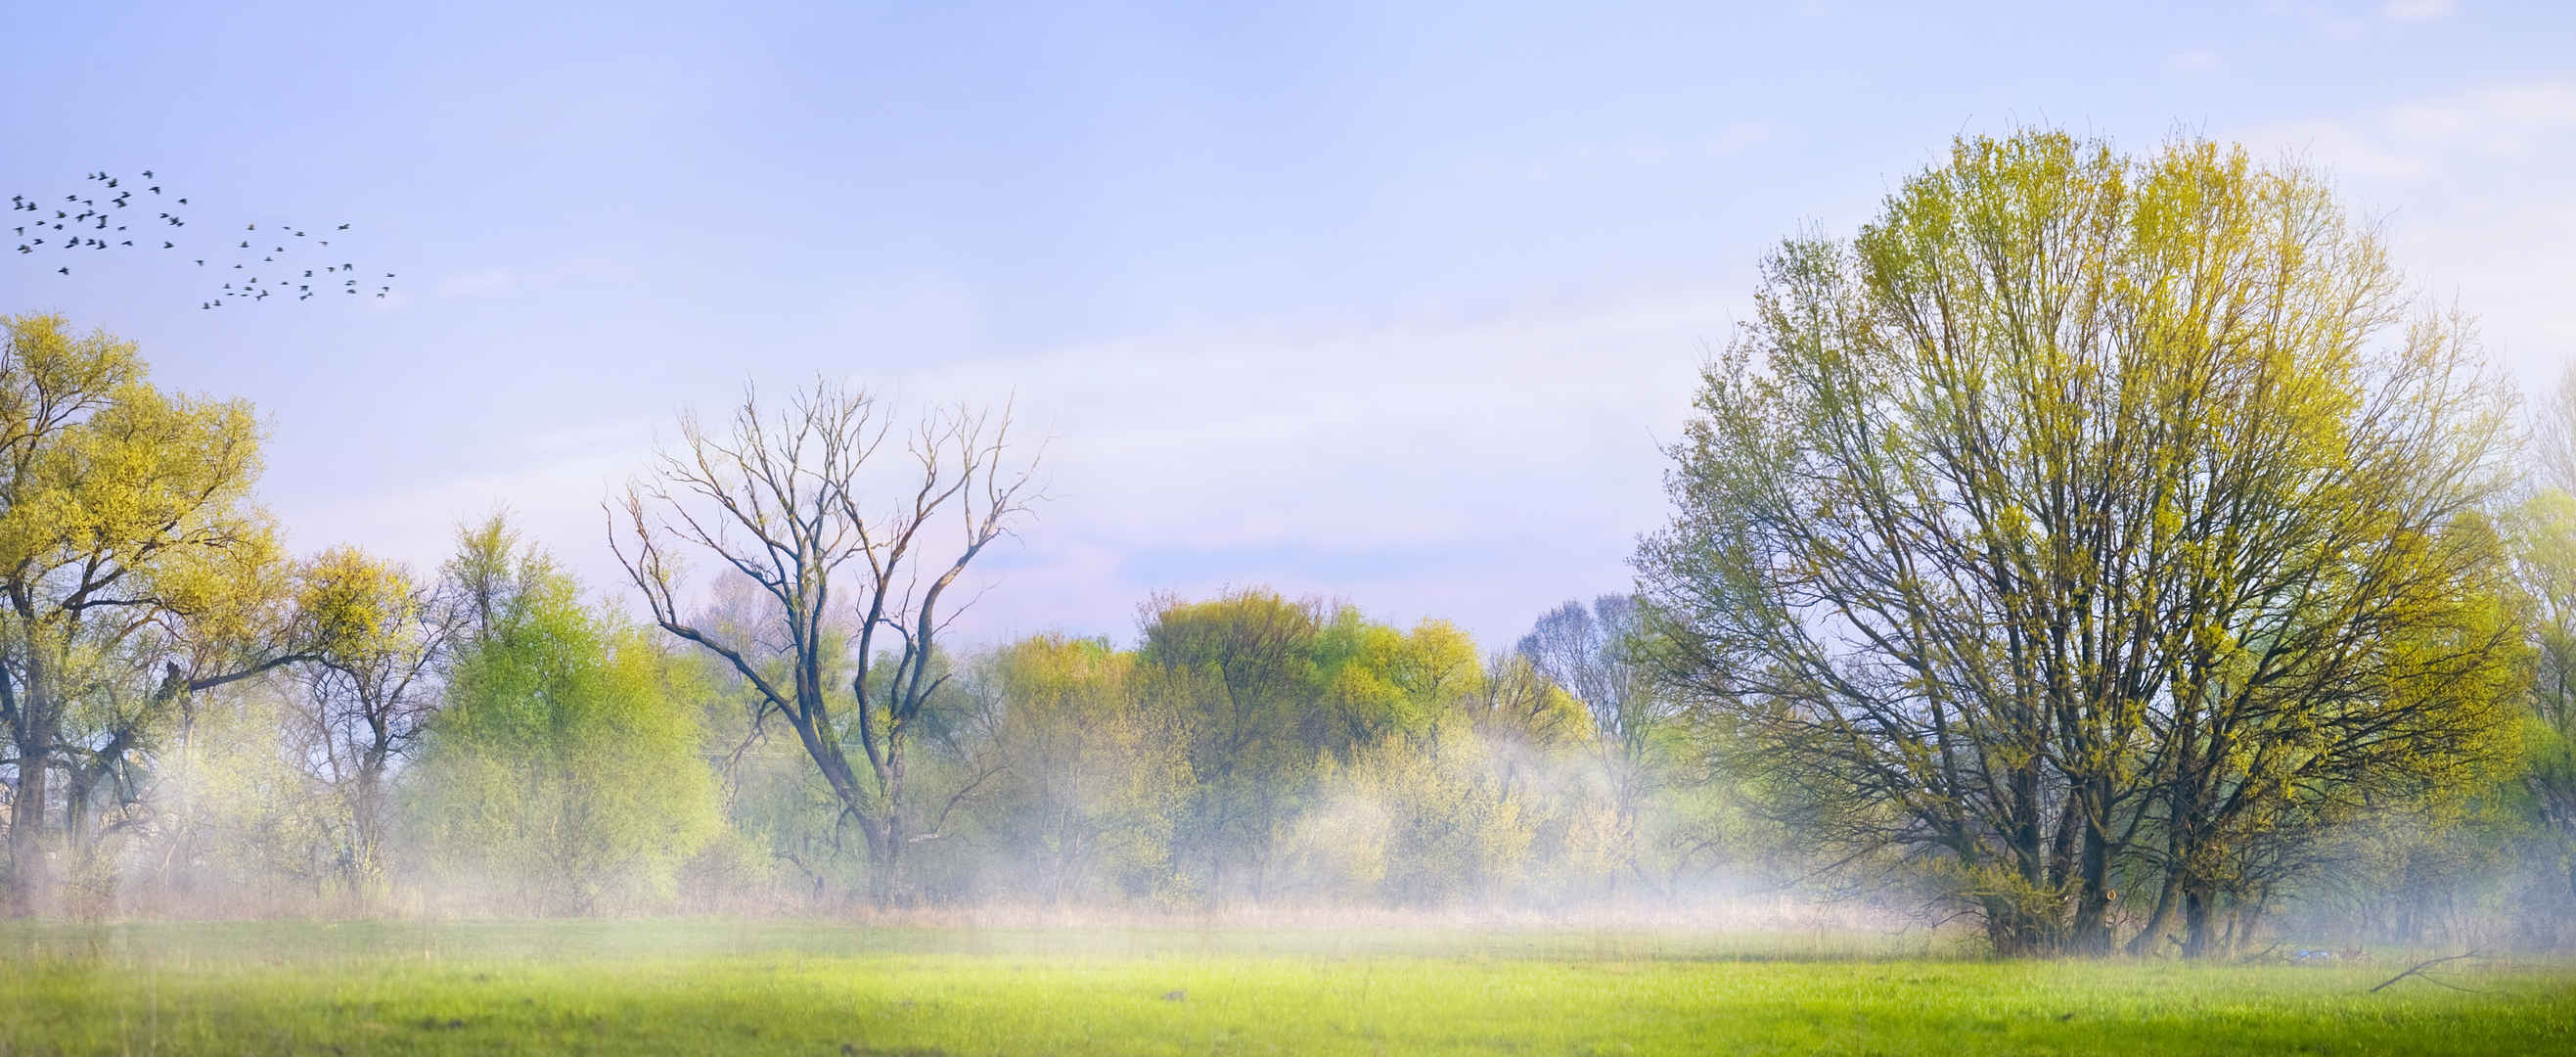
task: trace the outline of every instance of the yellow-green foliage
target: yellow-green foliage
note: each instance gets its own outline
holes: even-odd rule
[[[1005,646],[986,659],[977,679],[982,735],[990,739],[993,762],[1004,769],[983,809],[993,836],[1024,858],[1016,871],[1033,894],[1049,901],[1107,890],[1132,896],[1149,894],[1169,869],[1171,834],[1192,779],[1182,718],[1167,698],[1136,694],[1133,654],[1115,650],[1102,640],[1040,636]]]
[[[437,876],[462,887],[459,900],[491,909],[585,912],[625,905],[649,906],[671,894],[675,869],[712,836],[718,817],[712,774],[698,752],[698,730],[684,700],[686,667],[672,663],[647,633],[583,604],[574,580],[533,564],[521,574],[520,589],[455,662],[446,707],[432,725],[427,749],[415,777],[413,811]]]
[[[2259,166],[2241,149],[2187,140],[2134,156],[2050,130],[1958,139],[1945,162],[1909,178],[1853,239],[1794,239],[1768,260],[1754,323],[1706,379],[1673,476],[1676,519],[1640,557],[1667,632],[1670,671],[1745,740],[1738,760],[1796,798],[1818,844],[1904,847],[1952,862],[2007,947],[2107,948],[2115,863],[2138,863],[2165,882],[2146,907],[2149,933],[2186,907],[2195,950],[2221,901],[2257,901],[2304,857],[2299,847],[2371,803],[2473,783],[2508,750],[2516,629],[2503,604],[2502,549],[2483,512],[2504,484],[2505,403],[2479,365],[2467,320],[2417,307],[2370,229],[2348,222],[2324,179],[2294,165]]]

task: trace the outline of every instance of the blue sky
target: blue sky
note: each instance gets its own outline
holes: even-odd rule
[[[177,255],[129,255],[68,276],[0,260],[0,308],[57,311],[140,340],[164,384],[254,399],[272,426],[264,495],[300,550],[349,541],[430,566],[459,522],[502,504],[598,587],[614,588],[597,501],[641,465],[679,411],[826,374],[873,386],[909,406],[1014,398],[1024,424],[1048,434],[1052,500],[999,560],[971,626],[979,637],[1049,629],[1125,635],[1144,596],[1258,583],[1355,601],[1392,620],[1446,615],[1498,645],[1558,599],[1622,588],[1633,539],[1662,516],[1657,444],[1679,430],[1697,365],[1745,308],[1759,255],[1804,224],[1846,232],[1953,135],[2042,121],[2141,147],[2181,129],[2327,165],[2426,290],[2480,316],[2496,358],[2530,382],[2576,357],[2576,16],[2566,5],[2428,1],[2206,5],[1876,5],[1825,1],[1728,10],[1712,5],[811,5],[13,5],[0,81],[0,193],[60,194],[88,171],[154,169],[210,232],[246,223],[353,224],[351,252],[402,277],[396,296],[197,311],[207,283]]]

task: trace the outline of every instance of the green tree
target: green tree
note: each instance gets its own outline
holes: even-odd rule
[[[525,553],[513,562],[508,593],[495,592],[489,621],[458,655],[449,676],[446,705],[431,723],[416,777],[414,808],[436,873],[484,881],[506,906],[535,906],[554,913],[588,913],[619,897],[647,901],[669,894],[675,869],[711,836],[719,823],[716,793],[686,696],[686,669],[657,650],[646,632],[582,603],[577,583],[536,553]]]
[[[1317,663],[1317,640],[1325,625],[1315,604],[1290,601],[1271,591],[1245,590],[1195,604],[1164,596],[1148,603],[1138,661],[1141,692],[1178,709],[1185,718],[1190,769],[1196,780],[1176,838],[1185,869],[1209,899],[1265,895],[1276,838],[1308,787],[1322,753],[1350,738],[1349,712],[1327,706],[1327,672]]]
[[[1658,624],[1656,664],[1669,686],[1720,720],[1749,769],[1814,840],[1844,849],[1895,848],[1944,874],[2005,953],[2109,949],[2117,867],[2134,864],[2155,894],[2136,948],[2147,949],[2179,917],[2188,952],[2212,952],[2224,908],[2261,897],[2292,851],[2381,791],[2452,781],[2494,755],[2513,627],[2497,603],[2501,552],[2480,511],[2500,489],[2501,402],[2477,369],[2463,320],[2416,310],[2371,232],[2347,223],[2323,181],[2295,167],[2256,167],[2241,150],[2185,141],[2137,158],[2051,131],[1958,140],[1947,162],[1907,180],[1855,239],[1797,238],[1768,259],[1753,321],[1705,375],[1696,418],[1672,451],[1674,519],[1638,556]]]

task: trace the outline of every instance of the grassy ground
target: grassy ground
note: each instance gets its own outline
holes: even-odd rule
[[[2404,964],[2212,966],[2117,962],[2007,963],[1965,958],[1913,943],[1799,935],[1694,936],[1630,931],[861,929],[834,923],[692,923],[515,925],[285,924],[0,927],[0,1053],[480,1053],[497,1052],[881,1054],[1292,1053],[1925,1053],[1956,1057],[1988,1053],[2576,1053],[2576,963],[2483,964],[2441,977],[2466,991],[2413,980],[2367,994]]]

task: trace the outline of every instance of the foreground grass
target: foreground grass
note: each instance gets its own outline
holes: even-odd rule
[[[2488,965],[2443,977],[2473,993],[2410,980],[2375,995],[2366,990],[2403,966],[2205,966],[2125,962],[2005,963],[1946,955],[1937,949],[1813,936],[1706,936],[1590,931],[960,930],[859,928],[834,924],[693,922],[644,925],[58,925],[0,928],[0,1053],[487,1053],[491,1052],[884,1054],[1113,1053],[1981,1053],[2576,1053],[2576,965]]]

